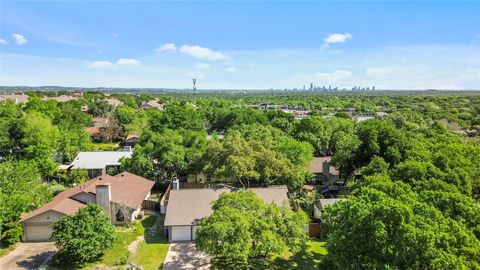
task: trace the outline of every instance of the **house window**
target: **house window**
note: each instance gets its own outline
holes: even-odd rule
[[[123,222],[125,221],[125,217],[123,212],[122,210],[118,210],[116,214],[116,221],[119,222]]]

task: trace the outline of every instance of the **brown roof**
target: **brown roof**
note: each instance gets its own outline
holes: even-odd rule
[[[113,98],[109,98],[104,100],[110,105],[115,107],[120,106],[124,105],[123,104],[123,102],[117,99]]]
[[[100,128],[96,127],[88,127],[87,129],[86,127],[86,132],[92,136],[100,135]]]
[[[189,225],[196,224],[201,219],[211,214],[211,205],[214,200],[217,200],[220,194],[226,192],[234,192],[238,190],[233,188],[219,188],[215,189],[209,188],[204,189],[189,189],[171,190],[170,193],[167,208],[164,225],[169,226]],[[254,191],[253,192],[266,203],[274,203],[281,206],[288,204],[287,190],[286,186],[273,186],[266,188],[252,188],[248,190]]]
[[[7,94],[3,95],[0,95],[0,100],[11,100],[15,102],[16,104],[21,103],[27,103],[28,101],[29,96],[28,95],[20,94]]]
[[[326,156],[322,157],[314,157],[307,167],[310,172],[313,173],[323,173],[323,163],[324,161],[331,162],[331,156]],[[339,172],[334,166],[330,165],[330,174],[333,175],[339,175]]]
[[[132,139],[137,139],[137,141],[140,137],[140,135],[134,134],[128,134],[125,139],[125,141],[128,141]]]
[[[71,100],[75,100],[79,99],[76,97],[65,95],[60,95],[62,96],[48,98],[46,99],[56,100],[58,102],[66,102]]]
[[[72,214],[87,205],[84,203],[74,199],[71,197],[83,192],[94,194],[96,193],[96,186],[102,184],[110,184],[111,190],[111,201],[132,209],[136,209],[141,206],[143,201],[150,191],[155,182],[127,172],[123,172],[114,176],[107,175],[103,175],[93,179],[83,184],[73,187],[62,192],[56,196],[48,203],[26,215],[21,221],[22,222],[27,220],[33,217],[51,210],[65,214]]]
[[[155,100],[151,100],[141,105],[141,108],[156,108],[162,110],[163,108],[163,104],[159,103],[158,99],[153,99]]]
[[[96,117],[94,118],[93,119],[93,126],[96,127],[100,127],[98,128],[105,127],[108,125],[109,119],[109,118],[100,117]]]

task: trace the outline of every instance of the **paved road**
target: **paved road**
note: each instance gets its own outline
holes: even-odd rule
[[[210,269],[210,256],[204,253],[200,252],[195,248],[195,244],[190,242],[184,242],[180,243],[171,243],[165,260],[163,270],[182,270],[187,269],[206,270]]]
[[[10,270],[17,269],[37,269],[41,266],[47,263],[52,257],[55,253],[56,249],[53,242],[40,242],[38,243],[21,243],[11,252],[0,259],[0,269],[6,269]]]

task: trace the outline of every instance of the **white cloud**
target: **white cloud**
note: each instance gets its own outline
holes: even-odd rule
[[[116,65],[108,61],[92,61],[89,66],[92,68],[99,69],[114,69]]]
[[[14,39],[16,44],[18,45],[22,45],[28,43],[28,41],[23,35],[19,34],[12,34],[12,35]]]
[[[196,45],[183,45],[179,50],[180,52],[202,60],[224,60],[229,58],[223,53],[219,51],[215,51],[208,48],[203,47]]]
[[[196,66],[197,69],[208,69],[210,68],[210,64],[206,63],[198,63]]]
[[[231,67],[226,68],[225,71],[231,73],[233,73],[237,71],[237,69],[236,68],[231,66]]]
[[[350,71],[346,70],[337,69],[332,72],[326,72],[321,73],[319,72],[315,73],[315,77],[320,80],[322,80],[328,82],[336,82],[344,80],[346,80],[352,77],[352,73]]]
[[[1,45],[5,45],[8,44],[8,41],[4,39],[0,39],[0,43]]]
[[[112,33],[112,37],[118,37],[120,35],[117,33]]]
[[[94,61],[89,64],[89,67],[96,69],[112,69],[110,70],[116,69],[120,67],[135,67],[140,66],[140,61],[136,60],[137,59],[123,58],[119,58],[115,63],[108,61]]]
[[[331,45],[330,44],[340,43],[344,43],[348,40],[352,38],[352,35],[348,33],[340,34],[342,33],[336,33],[334,34],[330,34],[324,39],[324,43],[322,47],[323,48],[327,48]]]
[[[394,73],[394,69],[390,67],[374,67],[372,68],[367,68],[365,72],[365,75],[369,77],[376,78],[384,78]]]
[[[123,58],[121,58],[115,63],[119,66],[139,66],[141,62],[135,59]]]
[[[164,44],[157,48],[156,51],[157,53],[166,52],[170,52],[168,51],[173,52],[177,50],[177,49],[176,45],[173,43],[167,43],[165,44]]]

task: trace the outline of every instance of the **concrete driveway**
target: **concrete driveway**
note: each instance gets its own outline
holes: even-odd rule
[[[195,244],[191,242],[182,242],[180,243],[171,243],[165,260],[163,270],[172,270],[191,269],[206,270],[210,269],[210,263],[211,257],[203,252],[199,252],[195,247]]]
[[[56,248],[53,242],[39,242],[37,243],[21,243],[11,252],[0,259],[0,269],[37,269],[48,262],[53,256],[55,254]]]

